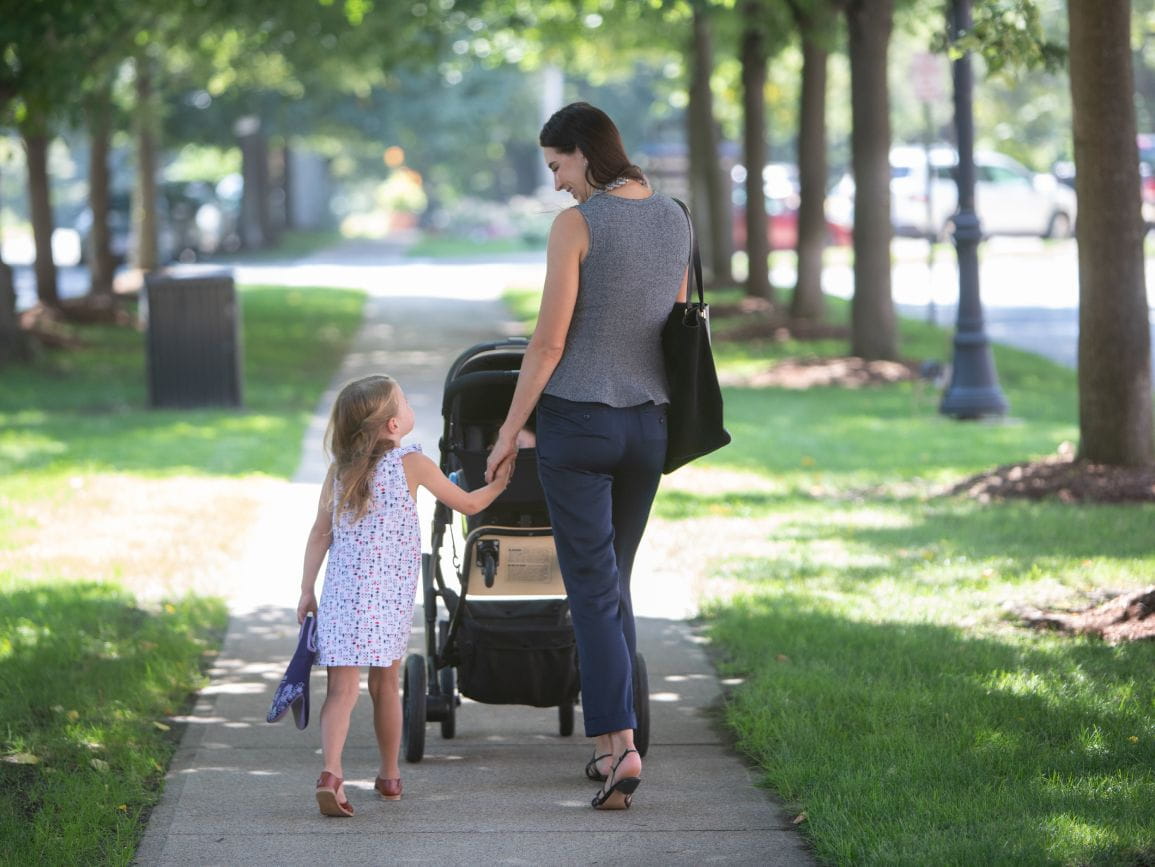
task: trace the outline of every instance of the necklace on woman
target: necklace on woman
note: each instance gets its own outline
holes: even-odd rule
[[[645,180],[641,180],[624,176],[621,176],[600,187],[595,187],[594,195],[616,189],[624,185],[632,180],[636,180],[645,187],[647,185]]]

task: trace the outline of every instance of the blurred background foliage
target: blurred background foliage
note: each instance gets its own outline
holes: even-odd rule
[[[49,133],[52,198],[56,225],[70,227],[87,203],[89,127],[94,102],[104,103],[111,121],[111,187],[132,190],[142,125],[154,124],[162,181],[218,183],[231,176],[222,198],[241,196],[244,134],[255,134],[272,155],[266,172],[280,185],[291,151],[318,162],[327,186],[315,207],[330,224],[359,212],[361,229],[389,230],[391,202],[403,213],[414,213],[412,201],[379,196],[380,187],[415,181],[421,186],[420,226],[430,229],[453,222],[447,215],[464,200],[498,203],[537,195],[546,182],[535,140],[544,116],[565,101],[581,98],[602,106],[617,119],[632,155],[685,150],[691,11],[709,15],[713,28],[712,86],[723,151],[738,154],[742,120],[740,44],[746,18],[736,0],[528,2],[524,0],[423,0],[395,4],[369,0],[265,0],[236,4],[215,0],[31,0],[6,7],[0,33],[0,232],[28,231],[29,208],[22,135],[39,128]],[[1007,67],[996,77],[984,76],[980,53],[975,100],[978,146],[1001,150],[1039,172],[1071,160],[1069,84],[1059,56],[1046,68]],[[899,0],[889,57],[894,143],[952,139],[948,58],[940,52],[941,96],[925,112],[910,83],[914,57],[944,44],[946,0]],[[765,30],[770,57],[765,97],[768,161],[795,162],[802,53],[791,6],[822,8],[825,0],[752,0]],[[976,19],[993,56],[1035,27],[1058,46],[1066,42],[1063,0],[976,0]],[[850,162],[849,73],[842,16],[831,15],[827,122],[832,182]],[[1155,130],[1155,0],[1134,0],[1134,51],[1140,131]],[[402,156],[391,163],[384,156],[393,147]],[[152,92],[141,93],[142,70]]]

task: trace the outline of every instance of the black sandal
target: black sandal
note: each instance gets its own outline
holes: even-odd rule
[[[607,790],[604,786],[593,798],[591,804],[595,809],[604,810],[622,810],[630,808],[633,795],[641,783],[641,777],[626,777],[619,780],[615,780],[617,770],[624,758],[631,752],[638,753],[636,749],[631,748],[622,753],[611,769],[610,779],[615,779],[613,783]]]
[[[607,754],[595,755],[587,764],[585,768],[585,774],[590,781],[603,782],[608,778],[603,774],[597,769],[597,763],[603,759],[608,757],[612,758],[612,754],[608,753]]]

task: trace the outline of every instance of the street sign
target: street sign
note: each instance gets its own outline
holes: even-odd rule
[[[943,57],[929,52],[919,52],[912,57],[910,72],[914,93],[921,102],[934,102],[943,98],[944,92]]]

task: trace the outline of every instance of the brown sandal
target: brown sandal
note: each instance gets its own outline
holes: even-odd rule
[[[354,810],[347,800],[343,803],[338,801],[338,793],[344,781],[329,771],[323,771],[317,782],[315,794],[320,811],[323,815],[334,817],[350,817],[354,815]]]
[[[400,800],[402,796],[402,782],[400,778],[392,779],[387,779],[376,776],[375,783],[375,788],[382,798],[393,801]]]

